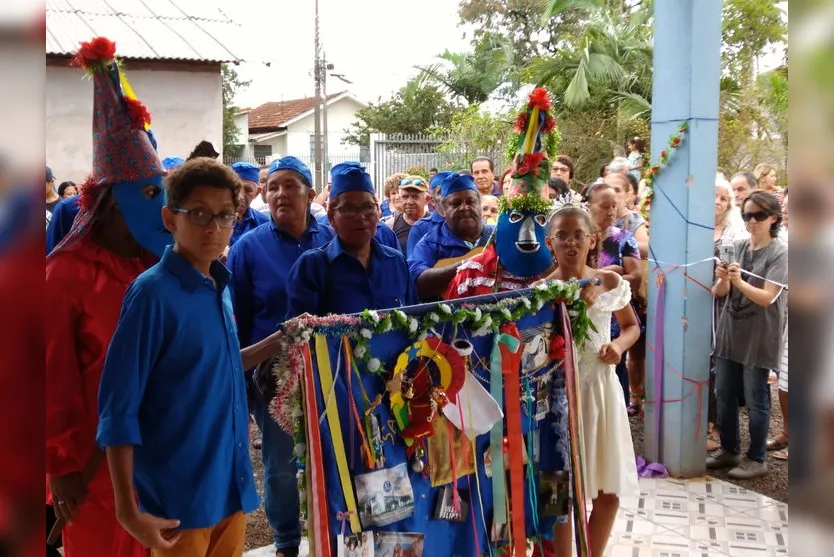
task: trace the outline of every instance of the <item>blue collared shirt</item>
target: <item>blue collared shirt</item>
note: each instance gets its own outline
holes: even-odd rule
[[[210,528],[237,511],[250,512],[259,506],[248,449],[249,421],[245,381],[229,289],[230,273],[219,261],[211,265],[212,282],[169,246],[159,262],[141,275],[129,287],[123,303],[119,322],[107,353],[98,395],[99,419],[97,442],[101,447],[134,445],[134,479],[141,509],[155,516],[180,520],[182,529]]]
[[[272,221],[260,226],[244,236],[228,251],[227,263],[232,273],[235,312],[241,345],[248,346],[265,338],[277,330],[279,324],[283,322],[287,311],[287,278],[290,270],[300,256],[308,250],[323,246],[334,238],[333,230],[312,220],[300,239],[296,239]]]
[[[266,214],[254,210],[250,207],[247,207],[247,209],[243,216],[243,218],[238,221],[230,238],[229,246],[232,246],[239,240],[242,235],[256,228],[261,225],[270,221],[270,217]]]
[[[46,251],[47,255],[57,246],[70,231],[74,221],[75,217],[80,211],[79,200],[79,196],[74,196],[60,200],[54,207],[52,217],[46,231]]]
[[[436,212],[435,212],[415,222],[410,231],[407,243],[407,253],[411,254],[419,241],[431,231],[434,227],[438,227],[444,223],[446,219]]]
[[[418,302],[415,288],[402,253],[372,239],[370,264],[367,271],[355,257],[345,251],[338,237],[324,247],[304,253],[291,269],[287,284],[288,309],[287,314],[288,319],[306,312],[315,315],[325,315],[331,313],[344,314],[360,312],[366,309],[384,309],[414,304]]]
[[[396,235],[392,229],[380,221],[377,225],[375,236],[376,240],[383,245],[397,250],[401,252],[399,241]],[[321,225],[329,226],[329,221],[327,215],[316,218],[317,222]]]
[[[435,227],[429,231],[423,239],[418,242],[414,249],[409,251],[408,264],[411,275],[415,282],[424,271],[434,267],[437,262],[443,259],[460,257],[469,253],[473,248],[485,246],[494,228],[492,225],[484,225],[480,238],[474,245],[469,245],[453,233],[445,223]]]

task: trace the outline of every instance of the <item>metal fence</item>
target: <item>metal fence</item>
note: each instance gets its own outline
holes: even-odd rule
[[[383,196],[385,179],[392,174],[416,167],[421,167],[426,170],[433,168],[459,170],[467,169],[471,160],[477,156],[487,156],[500,165],[503,160],[503,153],[497,150],[489,152],[469,152],[463,145],[449,149],[447,137],[418,134],[371,134],[369,147],[361,149],[359,159],[368,169],[380,197]],[[258,165],[267,164],[274,157],[224,157],[224,163],[229,164],[239,161],[243,161]],[[356,161],[356,155],[349,156],[329,155],[325,165],[327,173],[333,166],[342,162]],[[293,154],[313,170],[314,157],[308,154]],[[438,149],[445,143],[446,147],[442,152]],[[496,175],[500,172],[500,168],[496,167]]]

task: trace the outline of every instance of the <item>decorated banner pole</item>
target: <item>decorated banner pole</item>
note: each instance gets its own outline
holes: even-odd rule
[[[655,261],[695,261],[711,257],[717,146],[722,4],[720,0],[658,0],[655,4],[652,128],[653,160],[662,161],[651,177],[650,258]],[[712,298],[706,290],[695,286],[681,273],[661,274],[652,263],[649,275],[649,311],[647,338],[652,347],[647,354],[647,403],[645,407],[645,455],[649,461],[664,463],[671,475],[689,477],[703,474],[705,466],[704,449],[707,424],[697,418],[706,413],[707,397],[686,397],[693,383],[708,380]],[[691,277],[707,286],[713,282],[713,269],[709,264],[689,269]],[[697,427],[698,442],[692,442]]]

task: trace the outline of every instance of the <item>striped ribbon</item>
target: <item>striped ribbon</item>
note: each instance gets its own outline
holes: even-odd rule
[[[505,502],[506,484],[503,456],[503,420],[498,420],[493,426],[490,433],[491,478],[493,498],[493,523],[500,524],[507,524],[507,509]],[[494,334],[490,363],[490,394],[500,407],[503,407],[503,381],[500,344],[502,335],[496,330]]]
[[[562,324],[562,329],[566,342],[566,353],[564,365],[564,370],[568,408],[568,426],[569,434],[574,506],[574,522],[576,541],[576,557],[589,557],[588,524],[581,439],[582,431],[581,416],[579,406],[579,371],[576,365],[575,348],[572,336],[572,331],[567,309],[562,302],[560,309]]]
[[[361,530],[361,525],[357,513],[357,508],[350,475],[337,405],[329,403],[325,409],[332,440],[334,454],[347,510],[350,515],[349,520],[352,532],[357,535]],[[320,384],[323,392],[329,392],[333,385],[333,373],[331,367],[327,338],[323,335],[316,333],[315,338],[316,357]],[[324,509],[328,508],[325,502]],[[331,553],[322,553],[326,556]]]
[[[321,548],[321,555],[330,555],[330,541],[325,482],[323,474],[323,459],[320,432],[316,418],[318,414],[312,363],[309,344],[305,344],[302,349],[305,368],[302,387],[307,447],[307,464],[306,468],[307,482],[307,491],[313,509],[308,514],[310,537],[310,552],[313,556],[317,548]]]

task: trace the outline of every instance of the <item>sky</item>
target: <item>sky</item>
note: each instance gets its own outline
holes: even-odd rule
[[[471,26],[459,27],[458,0],[319,0],[320,38],[325,56],[336,67],[328,73],[342,74],[352,84],[346,84],[328,74],[326,91],[333,93],[348,90],[363,102],[376,102],[380,97],[385,99],[420,72],[413,66],[433,64],[445,49],[455,52],[470,50]],[[236,96],[235,105],[242,107],[254,107],[266,102],[312,97],[314,93],[312,70],[314,55],[314,0],[224,0],[222,10],[243,27],[246,38],[246,60],[237,69],[242,79],[252,81],[251,85]],[[766,71],[781,64],[784,47],[777,44],[759,59],[759,71]],[[787,15],[787,2],[780,0],[779,5]]]
[[[348,90],[363,102],[376,101],[379,97],[386,98],[419,72],[412,66],[434,64],[436,56],[445,50],[462,51],[468,48],[471,35],[465,38],[463,28],[458,28],[457,0],[363,0],[359,1],[319,0],[320,38],[326,58],[336,67],[330,73],[343,74],[352,84],[348,85],[328,75],[327,93]],[[237,69],[241,78],[251,80],[252,84],[235,99],[236,105],[252,107],[268,101],[277,101],[314,96],[312,73],[314,54],[314,0],[230,0],[222,5],[223,11],[243,26],[246,36],[249,62],[241,64]]]

